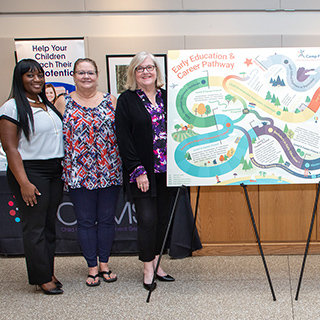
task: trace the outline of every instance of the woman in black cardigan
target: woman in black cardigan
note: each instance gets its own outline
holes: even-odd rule
[[[125,191],[130,200],[134,201],[138,220],[138,237],[139,259],[144,262],[144,273],[143,286],[148,290],[155,290],[156,284],[152,280],[168,223],[169,210],[172,193],[172,189],[166,187],[166,138],[166,122],[167,100],[166,92],[160,88],[164,85],[163,78],[158,63],[152,54],[145,52],[139,52],[132,60],[128,69],[127,85],[128,90],[120,95],[116,110],[116,131],[123,164]],[[160,281],[175,281],[159,266],[156,277]]]

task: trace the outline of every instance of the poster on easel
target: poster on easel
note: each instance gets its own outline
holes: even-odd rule
[[[168,50],[168,159],[167,182],[168,186],[200,186],[268,184],[290,184],[319,183],[320,177],[320,48],[268,48],[201,50]]]

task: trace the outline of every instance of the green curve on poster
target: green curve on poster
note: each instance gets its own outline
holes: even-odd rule
[[[177,96],[176,101],[176,109],[180,116],[186,123],[191,124],[196,127],[204,128],[216,125],[216,121],[214,115],[206,117],[200,117],[193,114],[187,107],[187,99],[190,94],[191,93],[199,88],[208,87],[208,77],[203,77],[191,81],[184,85],[180,90]]]

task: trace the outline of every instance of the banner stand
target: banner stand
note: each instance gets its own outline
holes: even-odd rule
[[[157,271],[159,267],[164,250],[167,240],[170,229],[174,214],[175,213],[181,189],[181,188],[186,188],[183,186],[180,187],[179,187],[176,195],[171,213],[168,224],[167,228],[163,242],[156,267],[154,271],[152,282],[148,294],[146,302],[148,303],[150,300],[151,295],[152,291],[151,289],[156,277]]]
[[[319,196],[320,186],[320,181],[318,184],[315,200],[312,216],[311,222],[310,225],[309,232],[305,249],[303,261],[300,274],[297,290],[295,300],[298,300],[299,293],[302,279],[305,265],[306,260],[310,242],[311,236],[315,218],[315,213],[316,213]]]
[[[247,189],[246,190],[247,186],[245,184],[241,183],[240,186],[243,187],[245,194],[246,199],[250,214],[253,226],[258,244],[260,252],[260,254],[262,258],[265,269],[269,284],[270,288],[273,298],[274,301],[276,301],[276,297],[274,292],[270,276],[268,270],[264,255],[260,240],[255,221],[252,210],[248,194]]]

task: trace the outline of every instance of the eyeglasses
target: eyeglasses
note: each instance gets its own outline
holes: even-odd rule
[[[96,71],[77,71],[73,72],[75,73],[82,77],[83,76],[87,74],[87,75],[91,77],[92,76],[96,75]]]
[[[145,67],[140,66],[135,69],[138,73],[141,73],[145,71],[143,70],[149,71],[147,72],[151,72],[155,69],[155,65],[149,65]]]

